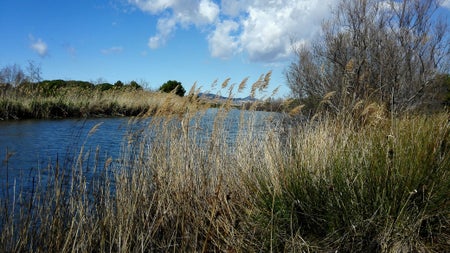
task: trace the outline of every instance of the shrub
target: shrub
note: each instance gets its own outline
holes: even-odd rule
[[[174,93],[182,97],[183,97],[186,91],[180,82],[172,80],[169,80],[160,87],[159,90],[166,93]]]
[[[104,91],[112,89],[114,86],[112,84],[106,83],[102,83],[97,85],[96,84],[95,88],[101,91]]]

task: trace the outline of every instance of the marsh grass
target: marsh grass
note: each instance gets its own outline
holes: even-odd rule
[[[267,245],[275,251],[296,249],[318,251],[335,250],[357,252],[367,251],[384,252],[444,251],[449,249],[449,169],[450,161],[448,141],[449,135],[448,114],[428,116],[406,116],[387,123],[355,129],[352,122],[338,122],[334,119],[322,119],[318,122],[292,131],[284,149],[272,148],[268,154],[273,154],[271,160],[279,160],[273,174],[266,174],[265,168],[260,174],[261,180],[253,180],[255,189],[259,196],[257,222],[265,221],[267,225],[267,238],[271,238]]]
[[[450,128],[447,113],[432,115],[408,115],[367,121],[353,117],[334,117],[322,115],[300,124],[286,126],[279,122],[280,114],[273,114],[268,130],[262,131],[254,124],[261,124],[259,114],[253,111],[242,111],[239,118],[238,131],[231,142],[227,118],[233,112],[231,103],[223,103],[209,123],[208,138],[204,138],[205,124],[202,119],[209,111],[194,95],[185,100],[170,96],[150,114],[154,116],[140,129],[134,129],[125,141],[120,161],[108,160],[88,172],[84,161],[91,158],[81,149],[77,162],[70,169],[51,164],[47,169],[46,180],[38,173],[34,179],[32,192],[21,191],[19,186],[13,187],[8,196],[2,196],[0,208],[1,216],[0,252],[32,251],[37,252],[313,252],[405,252],[448,251],[450,236],[450,174]],[[129,125],[142,120],[134,117]],[[183,109],[173,113],[176,106]]]
[[[92,90],[87,90],[74,87],[60,88],[56,94],[50,95],[45,95],[37,93],[25,94],[10,94],[0,97],[0,120],[17,119],[22,119],[77,118],[95,117],[116,116],[135,116],[160,111],[158,107],[166,104],[168,100],[172,101],[172,112],[177,112],[185,109],[180,106],[186,98],[177,97],[173,94],[160,93],[142,90],[115,90],[113,89],[104,91],[96,89]]]

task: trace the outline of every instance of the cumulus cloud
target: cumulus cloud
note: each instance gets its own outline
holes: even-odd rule
[[[30,45],[31,49],[37,53],[42,57],[46,56],[48,53],[48,47],[47,45],[41,38],[35,39],[33,35],[30,34],[29,37],[30,41]]]
[[[167,41],[173,34],[179,26],[185,28],[193,25],[200,27],[214,23],[218,18],[220,11],[219,6],[214,2],[210,0],[132,0],[127,1],[136,6],[143,11],[156,15],[160,15],[157,24],[157,33],[153,36],[149,38],[148,45],[150,48],[155,49],[165,45]]]
[[[233,35],[239,28],[239,24],[236,22],[230,20],[226,20],[216,25],[216,29],[208,36],[209,48],[212,56],[222,58],[228,58],[235,54],[235,53],[239,51],[239,39],[237,35]]]
[[[148,44],[150,48],[155,49],[165,44],[179,27],[184,28],[193,25],[197,27],[208,27],[206,38],[208,42],[210,52],[213,57],[227,58],[237,53],[244,53],[252,61],[272,62],[285,59],[291,54],[292,43],[304,43],[312,38],[320,29],[321,22],[330,15],[330,7],[337,2],[332,0],[223,0],[218,3],[211,0],[129,0],[129,2],[143,11],[159,17],[157,24],[157,33],[149,39]]]
[[[106,49],[102,49],[101,52],[101,53],[105,55],[116,54],[121,53],[123,50],[124,49],[120,46],[114,46]]]
[[[208,0],[201,0],[199,6],[198,11],[200,15],[201,15],[205,22],[210,23],[215,21],[219,14],[219,7],[214,3]]]

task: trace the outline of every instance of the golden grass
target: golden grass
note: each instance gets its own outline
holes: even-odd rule
[[[104,91],[98,90],[85,90],[78,88],[60,88],[59,93],[52,96],[26,95],[9,96],[0,98],[0,119],[48,118],[89,117],[122,116],[135,116],[143,114],[150,115],[156,112],[163,113],[183,113],[186,109],[186,101],[190,99],[186,97],[181,97],[171,94],[141,90],[115,90],[113,89]],[[160,111],[160,107],[166,107]]]

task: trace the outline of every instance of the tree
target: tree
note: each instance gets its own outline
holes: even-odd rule
[[[183,97],[186,92],[181,83],[182,82],[180,82],[173,80],[169,80],[160,87],[159,90],[166,93],[174,93],[182,97]]]
[[[406,109],[420,105],[426,97],[425,91],[433,91],[429,88],[434,82],[439,73],[447,73],[450,46],[448,32],[448,25],[445,20],[435,16],[437,10],[440,6],[440,0],[390,0],[386,1],[374,0],[341,0],[333,14],[333,18],[322,25],[322,35],[313,43],[295,48],[297,60],[291,64],[286,73],[288,84],[293,94],[297,98],[318,104],[326,94],[335,94],[329,99],[331,108],[338,111],[344,108],[351,107],[361,100],[370,100],[386,104],[389,109],[394,110]]]
[[[26,69],[27,70],[27,74],[26,81],[19,84],[18,89],[23,94],[31,95],[33,96],[37,96],[37,90],[36,90],[38,85],[42,80],[42,73],[41,66],[30,60]]]
[[[135,90],[141,90],[143,89],[141,85],[140,85],[135,81],[131,81],[129,84],[130,87]]]
[[[27,71],[28,75],[29,82],[34,83],[39,83],[42,79],[41,74],[42,76],[42,73],[41,66],[37,64],[33,61],[28,61]]]
[[[4,67],[0,70],[0,83],[5,85],[7,84],[16,87],[23,83],[28,81],[28,78],[20,66],[16,64]]]
[[[101,91],[104,91],[112,89],[114,86],[112,84],[108,83],[103,83],[95,85],[95,88]]]
[[[114,87],[117,89],[119,89],[123,87],[124,85],[122,81],[118,80],[118,81],[114,83]]]

